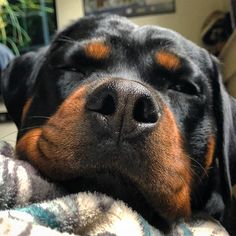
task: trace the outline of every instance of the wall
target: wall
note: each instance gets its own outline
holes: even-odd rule
[[[226,10],[228,7],[228,0],[176,0],[176,12],[171,14],[164,14],[148,16],[129,18],[134,22],[140,25],[148,24],[152,24],[159,25],[165,27],[170,28],[179,32],[191,40],[201,45],[201,38],[200,34],[202,25],[207,16],[213,11],[218,9],[222,10]],[[63,27],[73,20],[79,17],[83,16],[83,0],[56,0],[57,11],[57,15],[59,28]]]
[[[227,83],[227,88],[229,92],[232,96],[236,97],[236,65],[235,61],[236,55],[236,43],[235,45],[236,39],[236,28],[233,33],[230,37],[220,55],[220,58],[223,63],[223,77],[224,79]]]
[[[83,16],[83,0],[56,0],[56,5],[57,21],[59,29],[61,29],[63,28],[71,22],[76,19]]]

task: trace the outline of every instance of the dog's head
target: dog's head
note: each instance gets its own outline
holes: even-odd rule
[[[236,143],[234,138],[233,117],[235,117],[235,104],[224,89],[216,60],[204,50],[172,31],[154,26],[138,27],[124,18],[116,16],[100,16],[83,18],[59,33],[49,47],[34,53],[28,53],[16,59],[6,71],[2,83],[3,96],[9,112],[19,129],[16,151],[19,158],[28,160],[46,176],[57,181],[63,181],[67,187],[73,185],[73,191],[100,191],[123,200],[150,220],[154,214],[168,220],[189,216],[193,210],[207,208],[214,214],[218,214],[223,208],[222,204],[211,210],[210,199],[222,196],[225,202],[229,197],[230,193],[229,159],[235,152]]]

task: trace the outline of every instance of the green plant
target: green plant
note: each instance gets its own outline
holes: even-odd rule
[[[14,3],[10,4],[7,0],[0,0],[0,41],[4,44],[11,48],[16,55],[20,55],[20,49],[29,44],[31,40],[28,34],[24,28],[22,21],[20,20],[27,16],[28,13],[32,11],[38,11],[42,10],[38,0],[19,0]],[[49,13],[53,13],[53,9],[45,6],[43,10]],[[52,0],[47,0],[48,2],[52,2]]]

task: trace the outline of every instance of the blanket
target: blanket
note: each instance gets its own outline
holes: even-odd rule
[[[75,194],[69,194],[60,186],[42,177],[39,172],[32,167],[29,163],[20,160],[14,159],[14,149],[7,143],[2,141],[0,144],[0,236],[36,236],[40,235],[47,236],[85,235],[108,236],[121,236],[125,235],[140,236],[164,236],[164,234],[152,226],[136,212],[130,208],[123,202],[100,193],[82,192]],[[228,234],[224,228],[215,220],[201,213],[192,217],[188,223],[181,220],[173,225],[171,231],[168,235],[190,236],[201,235],[206,235],[223,236]]]

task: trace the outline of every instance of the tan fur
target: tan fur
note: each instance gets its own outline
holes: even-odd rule
[[[192,179],[191,172],[190,160],[183,148],[183,144],[180,132],[177,126],[174,116],[168,107],[164,106],[162,117],[158,126],[149,139],[150,145],[151,165],[148,171],[150,176],[149,178],[150,184],[149,188],[154,190],[156,187],[156,195],[152,196],[154,202],[156,197],[161,199],[157,207],[160,211],[162,213],[170,218],[174,219],[179,216],[187,218],[191,215],[190,197],[191,181]]]
[[[18,156],[23,156],[30,161],[35,165],[43,172],[47,175],[53,178],[66,177],[66,173],[70,174],[70,167],[66,168],[67,160],[70,166],[74,164],[72,159],[74,154],[74,143],[76,139],[73,135],[75,132],[77,122],[80,123],[80,118],[83,114],[84,104],[84,99],[86,91],[85,87],[82,87],[76,91],[68,98],[64,101],[56,113],[49,119],[47,123],[40,128],[33,129],[26,133],[18,142],[16,148],[16,152]]]
[[[108,58],[111,50],[110,47],[103,42],[97,41],[96,41],[88,43],[85,47],[85,52],[88,57],[98,60],[104,59]]]
[[[32,103],[33,98],[32,97],[28,99],[25,104],[23,108],[21,120],[23,122],[25,120],[26,114],[27,114]]]
[[[215,148],[215,138],[214,136],[210,136],[208,140],[207,152],[205,158],[205,164],[207,170],[211,165],[213,160]]]
[[[169,70],[175,70],[179,68],[180,68],[181,64],[180,60],[178,56],[169,52],[165,52],[164,51],[160,52],[157,52],[155,55],[155,59],[157,63]]]

